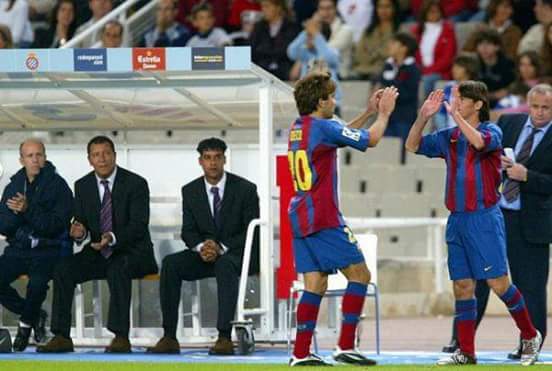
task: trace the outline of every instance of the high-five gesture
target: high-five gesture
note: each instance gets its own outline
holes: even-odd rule
[[[396,100],[399,94],[397,88],[392,86],[390,87],[386,87],[383,91],[380,98],[378,104],[378,111],[379,115],[383,115],[389,117],[395,108]]]
[[[438,90],[431,92],[425,101],[420,109],[419,114],[424,121],[428,120],[439,111],[444,98],[444,94],[443,90],[439,89]]]

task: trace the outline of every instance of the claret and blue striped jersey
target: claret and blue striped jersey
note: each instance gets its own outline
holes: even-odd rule
[[[480,124],[477,129],[482,135],[486,146],[478,151],[471,145],[458,127],[444,129],[428,135],[423,136],[417,153],[432,157],[439,157],[445,159],[447,166],[445,201],[446,207],[452,212],[471,212],[488,208],[493,206],[499,201],[500,195],[498,190],[501,180],[501,164],[500,157],[501,153],[502,131],[497,125],[487,122]]]
[[[288,160],[296,193],[290,202],[288,211],[294,237],[301,238],[321,230],[345,225],[342,215],[339,210],[337,188],[338,184],[337,173],[337,148],[347,146],[363,151],[367,149],[369,142],[369,132],[363,129],[351,129],[336,120],[330,119],[322,119],[309,116],[301,116],[290,127],[288,147]]]

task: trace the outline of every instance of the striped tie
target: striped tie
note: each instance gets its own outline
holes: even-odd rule
[[[533,145],[534,139],[535,134],[541,130],[537,128],[533,128],[531,133],[524,142],[520,151],[516,157],[516,162],[525,165],[529,159]],[[506,201],[510,203],[514,201],[519,197],[520,187],[520,182],[516,180],[506,179],[502,191]]]
[[[109,180],[102,180],[101,183],[104,188],[104,193],[101,205],[100,218],[100,223],[101,233],[111,232],[113,231],[112,210],[112,197],[111,192],[109,188]],[[113,251],[111,247],[108,246],[99,251],[107,259],[112,255]]]
[[[220,228],[220,211],[222,202],[219,193],[219,188],[215,186],[216,187],[212,187],[210,191],[213,195],[213,218],[217,229]]]

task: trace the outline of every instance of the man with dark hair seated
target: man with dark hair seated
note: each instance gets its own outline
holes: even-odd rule
[[[47,313],[40,308],[47,295],[48,283],[52,277],[54,269],[61,256],[71,254],[71,243],[69,237],[68,228],[71,215],[73,199],[71,190],[63,178],[56,173],[56,169],[46,158],[44,143],[36,139],[29,139],[20,144],[20,162],[23,167],[11,177],[10,182],[4,190],[0,204],[0,234],[6,236],[8,245],[0,259],[0,303],[8,310],[20,316],[18,330],[13,346],[14,351],[24,351],[28,344],[30,335],[33,329],[35,341],[39,343],[45,339],[45,325]],[[10,284],[23,274],[29,275],[26,296],[24,300]]]
[[[164,258],[161,271],[160,288],[160,297],[163,316],[164,335],[154,347],[147,349],[153,353],[180,353],[179,344],[176,336],[178,317],[178,309],[182,280],[191,281],[216,276],[218,296],[218,312],[217,327],[219,334],[216,344],[209,350],[209,354],[226,355],[234,353],[231,337],[232,326],[231,322],[235,315],[241,269],[247,228],[251,221],[259,216],[259,201],[255,185],[247,180],[224,170],[226,145],[223,141],[217,138],[209,138],[200,142],[197,148],[200,156],[199,163],[205,174],[182,187],[182,198],[183,220],[181,236],[188,249],[171,255]],[[258,271],[258,250],[255,243],[252,255],[250,273]]]
[[[106,279],[111,293],[109,307],[107,328],[116,335],[105,351],[109,353],[130,353],[131,347],[128,337],[130,324],[129,317],[132,279],[156,273],[158,269],[155,260],[149,230],[149,191],[147,181],[138,175],[116,165],[116,154],[113,142],[105,136],[97,136],[88,143],[87,149],[89,162],[94,170],[75,182],[75,201],[74,220],[71,226],[70,235],[75,241],[86,244],[82,251],[68,258],[57,267],[54,276],[54,292],[51,330],[55,336],[46,345],[37,347],[38,352],[50,353],[73,352],[73,344],[70,337],[71,317],[71,309],[76,285],[93,279]]]

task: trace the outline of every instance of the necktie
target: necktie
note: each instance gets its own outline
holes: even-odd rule
[[[103,179],[101,182],[104,188],[104,193],[101,205],[100,218],[100,223],[101,233],[111,232],[113,231],[112,210],[112,197],[111,192],[109,188],[109,181]],[[111,247],[107,246],[99,252],[107,259],[112,255],[113,251]]]
[[[213,195],[213,217],[217,230],[220,226],[220,219],[221,199],[219,193],[219,188],[217,187],[212,187],[210,191]]]
[[[537,128],[533,128],[531,133],[524,142],[520,151],[516,157],[516,162],[525,165],[529,159],[533,145],[534,139],[535,134],[541,130]],[[520,185],[519,181],[512,180],[510,179],[506,179],[504,184],[503,191],[502,191],[505,198],[510,203],[514,201],[518,198],[520,190]]]

